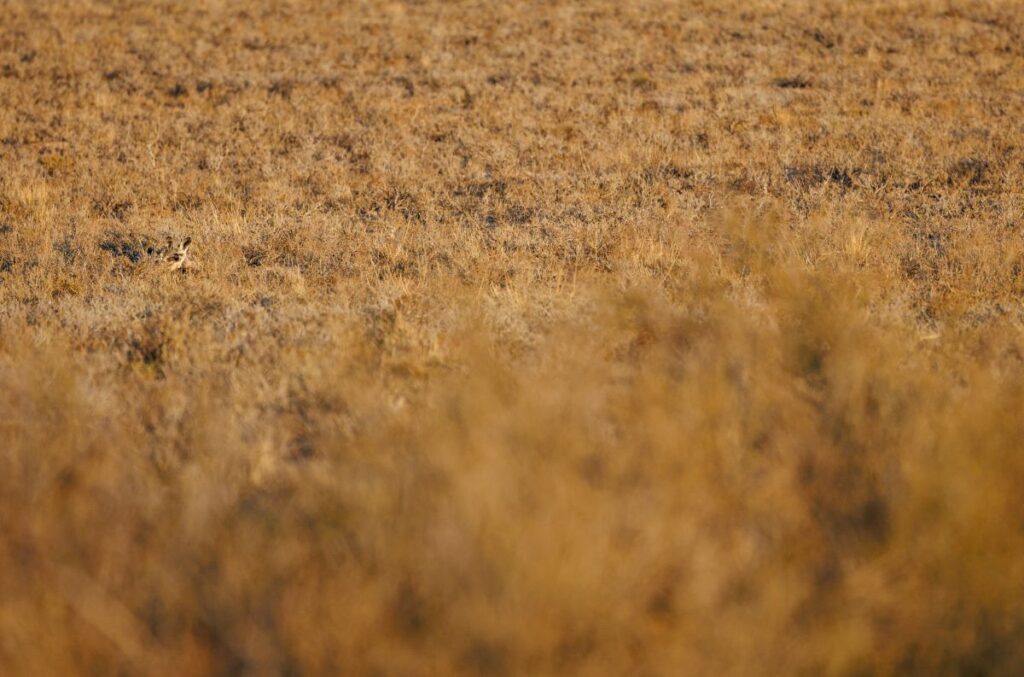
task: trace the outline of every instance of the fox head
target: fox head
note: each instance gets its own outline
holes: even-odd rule
[[[173,238],[168,237],[167,242],[167,248],[165,251],[165,260],[168,264],[169,270],[183,270],[187,267],[189,251],[192,241],[191,237],[186,237],[179,245],[175,246]]]

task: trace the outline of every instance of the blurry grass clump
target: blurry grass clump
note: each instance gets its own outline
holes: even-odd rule
[[[1021,19],[1014,3],[784,3],[336,3],[12,2],[0,33],[0,441],[0,671],[4,674],[1019,674],[1024,668],[1024,454],[1024,323],[1020,186],[1024,184]],[[162,274],[145,265],[146,247],[190,234],[198,266],[185,274]]]
[[[338,320],[325,344],[289,355],[285,392],[264,393],[266,376],[225,367],[194,347],[174,356],[163,372],[103,367],[109,357],[83,352],[73,364],[62,358],[75,347],[32,326],[8,327],[4,334],[2,471],[4,659],[17,672],[125,668],[169,672],[394,670],[401,672],[498,672],[763,671],[1013,671],[1020,663],[1024,543],[1017,492],[1023,477],[1020,374],[997,373],[922,340],[891,311],[892,293],[844,254],[812,266],[803,257],[819,253],[775,216],[721,218],[721,245],[665,244],[698,264],[662,285],[592,279],[517,359],[506,353],[483,307],[464,306],[436,367],[389,376],[365,356],[383,349],[361,316]],[[412,391],[397,397],[382,381],[418,381]]]

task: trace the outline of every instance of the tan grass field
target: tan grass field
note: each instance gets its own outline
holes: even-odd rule
[[[1024,13],[1017,1],[467,2],[0,0],[0,675],[1024,675]],[[172,273],[146,246],[193,237],[187,269]]]

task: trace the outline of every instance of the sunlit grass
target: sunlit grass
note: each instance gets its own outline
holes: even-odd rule
[[[1013,3],[702,3],[301,3],[6,3],[0,30],[0,568],[0,671],[4,674],[1018,674],[1024,665],[1024,513],[1022,283],[1021,21]],[[193,239],[185,273],[147,264],[144,241]]]

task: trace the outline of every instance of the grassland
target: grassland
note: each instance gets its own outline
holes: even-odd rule
[[[439,2],[0,0],[0,674],[604,675],[1016,675],[1024,671],[1024,201],[1024,21],[1017,2]],[[140,259],[141,239],[192,236],[194,268],[168,274]]]

